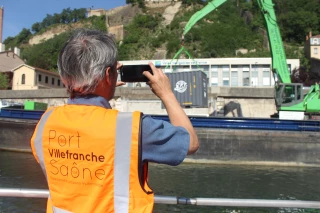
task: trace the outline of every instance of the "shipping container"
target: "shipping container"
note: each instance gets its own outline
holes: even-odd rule
[[[178,101],[182,107],[187,108],[208,108],[208,80],[207,76],[204,72],[200,71],[187,71],[185,72],[178,72],[166,73],[171,83],[172,89]],[[163,103],[161,108],[164,108]]]
[[[26,110],[46,110],[48,105],[49,104],[39,102],[29,101],[25,101],[24,108]]]

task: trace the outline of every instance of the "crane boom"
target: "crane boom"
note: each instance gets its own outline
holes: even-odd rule
[[[277,109],[280,113],[280,119],[282,112],[283,116],[288,111],[290,115],[289,119],[304,119],[306,113],[309,117],[315,114],[320,115],[320,90],[318,84],[311,86],[311,88],[307,94],[303,94],[303,84],[299,83],[291,83],[290,72],[288,69],[285,52],[281,36],[279,27],[277,23],[274,7],[272,0],[256,0],[259,6],[261,12],[264,18],[268,35],[272,61],[272,70],[275,82],[275,100]],[[212,0],[202,9],[194,14],[187,23],[182,34],[182,39],[198,21],[227,1],[228,0]]]
[[[269,44],[272,56],[272,69],[274,76],[275,81],[278,83],[291,83],[290,74],[288,70],[288,66],[286,61],[286,57],[280,32],[276,19],[276,17],[274,9],[274,5],[271,0],[256,0],[262,13],[263,14],[267,29],[269,41]],[[184,29],[183,36],[187,34],[190,30],[198,21],[211,12],[227,1],[228,0],[213,0],[200,10],[193,15],[189,20],[186,25]]]
[[[288,65],[287,65],[285,52],[279,28],[276,19],[276,17],[274,9],[274,5],[271,0],[257,0],[260,9],[264,17],[267,29],[269,41],[269,44],[272,56],[272,70],[274,74],[275,79],[276,83],[279,79],[279,83],[291,83],[290,73],[289,73],[288,69]]]
[[[192,27],[201,19],[212,11],[219,7],[219,6],[227,1],[228,0],[214,0],[210,2],[206,5],[206,6],[197,12],[193,15],[192,16],[189,20],[184,29],[183,35],[187,34]]]

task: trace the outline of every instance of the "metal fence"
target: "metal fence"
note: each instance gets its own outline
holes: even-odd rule
[[[179,204],[184,205],[207,206],[212,206],[235,207],[265,207],[288,208],[293,208],[320,209],[320,201],[311,201],[289,200],[274,200],[252,199],[238,199],[216,198],[189,198],[170,196],[163,196],[155,195],[154,202],[158,204],[170,204],[175,205]],[[44,198],[48,198],[49,194],[49,190],[39,189],[20,189],[4,188],[0,188],[0,197],[13,197]]]

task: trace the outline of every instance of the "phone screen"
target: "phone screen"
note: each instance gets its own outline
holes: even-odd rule
[[[121,81],[126,82],[147,82],[150,80],[142,74],[145,71],[149,71],[152,75],[152,71],[150,66],[148,65],[123,65],[120,70],[120,73]]]

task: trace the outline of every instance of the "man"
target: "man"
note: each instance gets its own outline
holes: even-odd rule
[[[117,70],[122,66],[117,61],[117,48],[113,37],[103,32],[88,30],[79,30],[65,45],[58,56],[58,67],[61,78],[70,95],[67,105],[48,109],[39,122],[31,140],[32,149],[35,157],[40,164],[47,179],[50,194],[47,207],[47,212],[85,212],[115,212],[119,213],[130,212],[152,212],[153,204],[153,193],[147,183],[147,162],[153,162],[171,165],[177,165],[181,163],[187,154],[194,153],[198,148],[198,138],[189,120],[173,94],[169,80],[163,72],[150,63],[153,73],[143,72],[149,80],[148,84],[155,95],[161,99],[168,113],[171,123],[153,119],[139,112],[127,113],[121,113],[116,110],[111,109],[109,102],[114,96],[115,87],[124,84],[116,81],[118,76]]]

